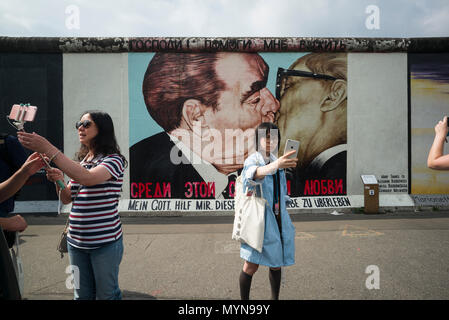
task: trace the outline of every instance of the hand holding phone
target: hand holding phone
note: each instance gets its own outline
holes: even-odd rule
[[[284,155],[292,151],[296,151],[293,154],[288,157],[288,158],[292,159],[297,158],[300,144],[300,142],[296,140],[288,139],[287,140],[284,150]]]
[[[44,163],[45,163],[47,170],[52,168],[46,158],[41,154],[39,154]],[[62,180],[57,180],[55,181],[62,190],[65,189],[65,185]]]

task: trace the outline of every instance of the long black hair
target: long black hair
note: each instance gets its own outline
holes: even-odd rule
[[[280,131],[278,127],[273,123],[269,122],[263,122],[255,129],[255,133],[256,151],[260,151],[259,150],[260,139],[263,137],[266,138],[271,136],[272,132],[274,135],[277,132],[278,139],[276,149],[278,149],[281,138]]]
[[[103,155],[118,154],[122,159],[126,168],[128,163],[125,157],[121,154],[120,149],[117,143],[112,119],[108,113],[97,110],[93,110],[91,111],[86,111],[81,115],[89,114],[92,120],[96,125],[98,130],[98,134],[92,139],[91,144],[91,148],[95,156],[102,154]],[[78,161],[82,161],[87,154],[88,154],[89,150],[87,146],[81,144],[80,149],[76,155]]]

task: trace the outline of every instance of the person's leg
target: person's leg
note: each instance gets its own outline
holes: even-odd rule
[[[90,258],[90,254],[88,250],[80,249],[74,247],[69,244],[67,245],[70,262],[72,266],[74,281],[74,300],[95,300],[95,281],[91,262]]]
[[[119,267],[123,254],[123,237],[113,243],[107,245],[98,249],[95,249],[92,255],[92,265],[93,267],[96,285],[97,299],[100,300],[121,300],[122,296],[118,281],[119,271]]]
[[[279,296],[281,281],[281,268],[270,268],[269,271],[269,279],[271,287],[271,299],[274,300],[279,300]]]
[[[244,265],[239,277],[241,300],[249,300],[250,291],[252,279],[253,274],[258,270],[259,265],[246,261],[245,261]]]

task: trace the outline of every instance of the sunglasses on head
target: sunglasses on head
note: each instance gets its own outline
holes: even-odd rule
[[[75,127],[77,129],[79,129],[82,125],[85,128],[89,128],[91,126],[92,122],[93,121],[87,120],[83,120],[85,121],[80,121],[76,122]]]

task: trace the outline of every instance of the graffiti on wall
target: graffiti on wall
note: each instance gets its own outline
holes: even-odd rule
[[[276,122],[281,134],[280,155],[287,138],[301,141],[298,167],[288,172],[288,191],[292,197],[346,195],[346,144],[347,58],[345,53],[232,53],[228,52],[210,53],[166,53],[133,53],[129,54],[130,130],[130,194],[132,199],[233,199],[235,179],[241,171],[245,158],[254,151],[254,130],[261,122]],[[209,209],[217,210],[218,202],[208,202]],[[333,204],[324,200],[312,203],[324,206]],[[332,200],[338,205],[346,206],[346,201]],[[224,201],[220,206],[232,210]],[[139,202],[130,202],[130,206],[137,207]]]
[[[432,170],[427,168],[427,157],[435,135],[434,126],[445,116],[449,115],[449,54],[409,54],[408,57],[410,74],[409,75],[410,86],[411,142],[411,194],[445,194],[449,193],[449,173],[442,171]],[[446,144],[444,153],[448,152]]]
[[[293,51],[304,52],[308,51],[319,52],[344,52],[347,48],[347,42],[342,39],[323,39],[301,38],[201,38],[140,38],[131,40],[130,45],[132,52],[160,52],[158,51],[170,52],[197,51],[197,52],[218,51],[253,52],[282,52]]]

